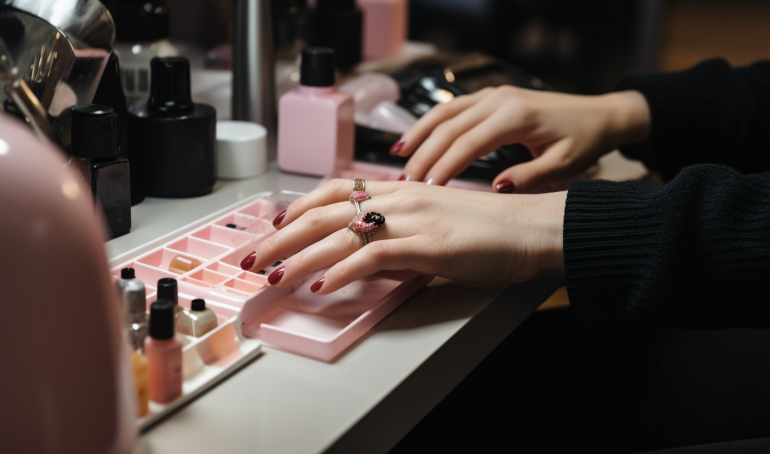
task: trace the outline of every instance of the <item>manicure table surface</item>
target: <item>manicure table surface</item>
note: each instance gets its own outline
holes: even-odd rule
[[[508,286],[475,286],[437,278],[394,311],[335,361],[328,364],[264,346],[264,353],[209,391],[140,436],[134,453],[246,453],[387,452],[472,370],[475,366],[536,309],[562,283],[561,273],[549,273],[523,284]],[[280,173],[274,165],[269,172],[251,179],[218,182],[212,195],[188,199],[148,199],[132,208],[133,232],[105,243],[111,267],[146,250],[147,245],[169,240],[197,221],[225,212],[244,199],[261,192],[282,190],[308,192],[318,186],[320,179]]]

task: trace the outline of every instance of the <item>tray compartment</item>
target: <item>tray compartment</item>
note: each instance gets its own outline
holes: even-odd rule
[[[220,284],[229,279],[229,276],[224,274],[219,273],[206,268],[204,268],[182,279],[183,280],[202,287],[207,287],[209,288]]]
[[[178,256],[199,261],[202,266],[206,259],[183,251],[175,250],[163,247],[162,249],[154,251],[136,260],[134,268],[136,269],[137,278],[146,284],[156,283],[160,277],[169,277],[178,279],[180,274],[169,270],[169,266],[173,259]],[[147,267],[151,267],[164,273],[159,277],[151,276],[146,276],[153,278],[149,280],[145,280],[139,273],[139,268],[144,268],[140,265]]]
[[[262,218],[272,222],[271,216],[274,217],[277,215],[275,205],[270,200],[261,199],[244,207],[237,210],[236,213],[254,217]]]
[[[259,220],[258,218],[253,216],[242,214],[237,213],[233,213],[215,221],[213,225],[222,226],[220,227],[227,228],[236,232],[241,232]],[[233,228],[227,227],[228,224],[233,224],[237,227]]]
[[[236,276],[239,274],[243,273],[243,270],[239,267],[232,266],[220,261],[212,264],[205,268],[222,274],[230,276]]]
[[[261,287],[267,286],[268,284],[267,276],[260,274],[248,271],[244,271],[235,277],[237,278],[260,286]]]
[[[241,231],[217,225],[210,225],[193,233],[190,236],[215,243],[232,249],[232,238],[238,235]]]
[[[228,252],[232,249],[194,237],[184,237],[184,238],[168,245],[168,248],[176,251],[180,251],[185,255],[193,256],[204,259],[203,261],[211,260]]]

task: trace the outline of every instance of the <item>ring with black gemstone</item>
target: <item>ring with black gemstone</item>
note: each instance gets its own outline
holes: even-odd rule
[[[365,245],[369,244],[372,241],[371,236],[384,224],[385,220],[384,216],[375,212],[369,212],[367,213],[360,213],[350,221],[348,228],[361,236]]]

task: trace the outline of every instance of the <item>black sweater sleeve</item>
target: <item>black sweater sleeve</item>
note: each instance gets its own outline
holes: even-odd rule
[[[684,168],[675,179],[663,186],[640,182],[587,181],[572,184],[568,192],[565,214],[563,243],[568,294],[574,312],[583,326],[607,326],[639,322],[652,322],[691,327],[770,327],[770,173],[743,175],[728,167],[716,165],[698,165]]]
[[[683,166],[701,163],[713,163],[729,165],[744,173],[770,171],[770,61],[762,61],[744,68],[732,68],[724,59],[711,59],[685,71],[625,77],[617,86],[616,90],[637,89],[644,95],[650,108],[651,116],[650,135],[646,143],[622,147],[621,151],[630,158],[640,160],[649,168],[659,172],[667,179],[671,179]]]

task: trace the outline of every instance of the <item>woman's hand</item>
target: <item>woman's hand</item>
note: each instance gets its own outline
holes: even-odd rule
[[[520,143],[526,146],[535,158],[531,161],[511,167],[496,177],[492,185],[498,193],[526,193],[533,192],[546,185],[578,175],[592,165],[604,154],[620,146],[645,141],[649,131],[650,115],[645,98],[638,91],[628,91],[596,96],[581,96],[529,90],[510,86],[488,88],[473,94],[459,97],[448,103],[435,106],[404,134],[391,150],[392,155],[412,156],[405,167],[403,179],[442,185],[460,173],[476,159],[506,144]]]
[[[258,270],[284,257],[289,257],[281,268],[269,275],[269,283],[281,288],[311,273],[330,268],[323,278],[310,288],[318,294],[328,294],[356,280],[364,278],[381,270],[409,270],[428,275],[436,275],[460,281],[480,283],[502,283],[528,280],[544,270],[563,269],[562,246],[562,229],[566,192],[538,195],[506,196],[405,182],[367,182],[366,191],[372,198],[361,203],[362,212],[378,212],[386,218],[384,225],[372,236],[373,241],[364,247],[362,237],[346,227],[356,213],[354,204],[347,200],[352,189],[352,180],[334,180],[324,186],[298,199],[273,221],[279,231],[262,242],[255,253],[257,258],[247,257],[248,269]]]

